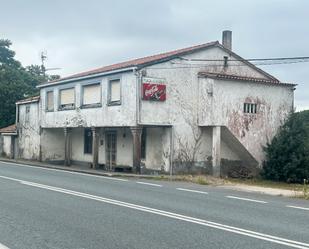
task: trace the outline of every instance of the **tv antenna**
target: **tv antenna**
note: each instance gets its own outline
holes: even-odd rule
[[[46,71],[56,70],[60,70],[62,68],[46,68],[44,62],[46,61],[47,57],[47,51],[43,51],[40,53],[41,63],[41,69],[43,73],[44,77],[46,77]]]

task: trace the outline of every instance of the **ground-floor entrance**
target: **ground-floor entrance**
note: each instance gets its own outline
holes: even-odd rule
[[[106,166],[105,166],[107,170],[111,170],[115,169],[116,165],[117,151],[117,131],[107,131],[106,134],[106,144],[105,148],[106,162]]]

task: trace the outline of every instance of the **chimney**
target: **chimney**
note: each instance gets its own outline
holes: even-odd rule
[[[222,36],[222,45],[226,48],[230,50],[232,50],[232,31],[228,30],[224,30],[226,31],[223,31]]]

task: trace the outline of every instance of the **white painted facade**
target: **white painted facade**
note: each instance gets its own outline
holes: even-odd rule
[[[85,152],[85,128],[96,127],[98,140],[98,163],[103,166],[107,162],[107,132],[116,132],[116,166],[133,166],[133,139],[130,127],[146,127],[145,151],[146,157],[141,160],[145,168],[151,171],[170,171],[172,163],[174,171],[192,171],[208,172],[210,167],[223,161],[261,166],[264,156],[262,149],[272,138],[289,113],[293,110],[293,96],[294,86],[290,84],[256,82],[252,78],[274,81],[273,77],[242,60],[232,52],[219,45],[214,45],[175,57],[140,67],[136,66],[79,77],[52,83],[47,83],[40,86],[40,100],[30,104],[30,120],[26,123],[25,112],[26,104],[19,105],[18,143],[20,157],[62,163],[65,157],[65,140],[64,129],[70,130],[70,158],[73,163],[92,164],[93,155]],[[141,77],[146,77],[162,79],[166,85],[166,101],[146,101],[141,98]],[[93,108],[84,108],[83,103],[83,87],[87,85],[100,83],[101,102]],[[73,88],[75,107],[71,110],[59,110],[59,94],[61,89]],[[109,105],[109,81],[119,79],[121,85],[119,105]],[[220,79],[199,74],[202,72],[224,74],[251,78],[246,80]],[[252,103],[257,105],[257,114],[244,113],[244,103]],[[47,94],[52,90],[54,106],[53,111],[47,111]],[[193,59],[221,60],[222,61],[198,62]],[[227,60],[225,64],[222,60],[225,56]]]
[[[29,160],[40,160],[40,104],[38,100],[33,100],[35,101],[31,101],[24,103],[17,103],[17,113],[18,111],[17,120],[17,131],[18,135],[17,144],[17,157]]]

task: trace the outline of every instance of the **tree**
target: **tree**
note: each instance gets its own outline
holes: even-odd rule
[[[309,110],[291,114],[286,123],[282,126],[277,134],[273,139],[271,143],[266,146],[265,150],[266,154],[266,158],[263,169],[263,176],[267,179],[291,182],[301,182],[305,179],[309,179]]]
[[[36,88],[37,84],[49,80],[49,76],[45,75],[41,67],[36,65],[32,65],[27,67],[26,68],[22,67],[21,63],[15,59],[15,52],[9,48],[12,44],[10,40],[4,39],[0,39],[0,107],[0,128],[11,124],[15,122],[15,102],[21,99],[32,96],[39,93]],[[60,77],[58,76],[52,76],[55,77]]]

